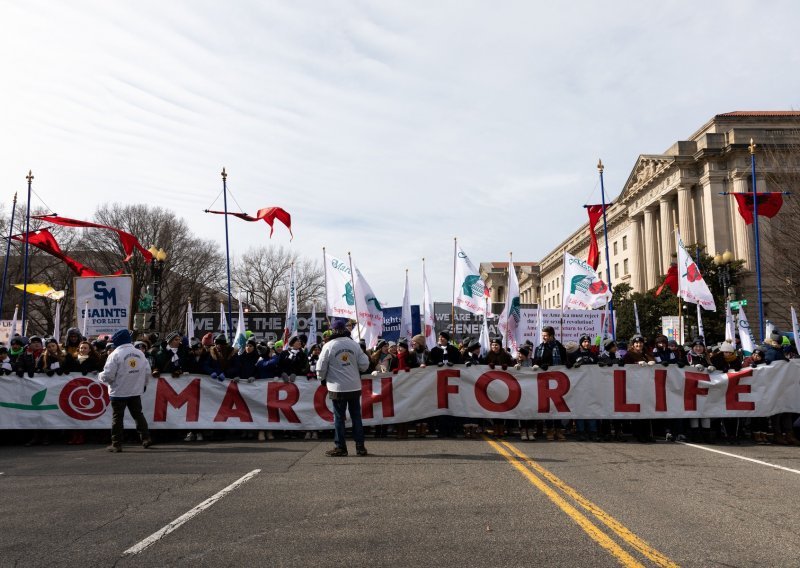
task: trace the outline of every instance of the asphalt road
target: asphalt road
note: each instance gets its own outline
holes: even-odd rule
[[[326,458],[331,441],[210,442],[162,444],[146,450],[131,445],[121,454],[108,454],[102,446],[0,447],[0,566],[411,566],[799,566],[800,448],[764,446],[702,446],[774,464],[786,470],[682,444],[589,443],[504,440],[430,440],[368,440],[369,457]],[[136,553],[124,553],[247,474],[253,475],[181,525]]]

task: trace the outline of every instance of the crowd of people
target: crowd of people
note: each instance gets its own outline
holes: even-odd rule
[[[367,374],[397,373],[427,366],[485,365],[492,369],[542,369],[562,365],[569,368],[591,365],[605,366],[632,365],[690,366],[709,371],[727,371],[773,364],[797,357],[797,352],[785,336],[774,334],[746,357],[728,340],[710,349],[700,336],[685,346],[660,334],[651,341],[637,334],[627,342],[605,341],[599,344],[586,334],[577,342],[559,343],[551,326],[543,327],[539,346],[526,342],[513,358],[499,337],[492,340],[488,352],[481,354],[481,342],[468,338],[457,344],[446,331],[439,333],[436,347],[429,350],[423,335],[396,342],[380,340],[374,349],[367,350],[362,341],[360,348],[368,356]],[[440,416],[408,423],[366,429],[376,437],[474,437],[483,431],[498,437],[517,436],[523,441],[561,441],[571,438],[580,441],[625,441],[632,439],[645,443],[659,440],[740,443],[747,439],[759,444],[800,445],[795,432],[800,425],[797,415],[786,413],[761,418],[616,420],[506,420]],[[311,340],[299,333],[284,341],[260,341],[249,332],[242,348],[233,347],[225,334],[208,333],[199,338],[189,338],[174,330],[162,337],[154,333],[133,336],[133,346],[144,354],[150,366],[152,377],[168,376],[177,377],[185,373],[205,375],[216,381],[297,380],[318,380],[318,362],[323,345],[333,336],[330,330]],[[0,373],[10,379],[43,373],[49,376],[69,374],[92,376],[101,372],[115,347],[109,336],[88,341],[77,328],[70,328],[62,344],[55,338],[13,336],[8,347],[0,346]],[[65,440],[69,445],[86,443],[86,430],[60,433],[38,429],[25,445],[45,444]],[[181,432],[185,442],[230,435],[223,431]],[[272,431],[240,431],[237,436],[265,441],[275,437]],[[307,439],[316,439],[325,432],[300,432]],[[0,433],[8,441],[21,441],[10,432]],[[96,431],[93,436],[101,442],[104,436]],[[278,432],[284,436],[296,435],[290,432]]]

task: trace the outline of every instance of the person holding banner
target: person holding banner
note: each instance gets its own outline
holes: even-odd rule
[[[565,346],[555,339],[555,329],[551,326],[543,326],[541,329],[541,337],[542,341],[535,351],[532,368],[534,370],[542,370],[546,371],[550,366],[557,365],[562,365],[571,366]],[[561,420],[546,420],[545,423],[547,441],[565,441],[564,425]]]
[[[143,448],[149,448],[152,444],[147,422],[142,411],[141,397],[146,387],[146,383],[151,373],[150,365],[144,354],[133,346],[130,332],[125,328],[114,333],[111,340],[115,348],[106,361],[103,371],[98,376],[99,381],[108,386],[112,409],[112,424],[111,445],[106,449],[113,453],[121,453],[124,430],[124,414],[126,407],[135,421],[137,430],[140,436]]]
[[[342,457],[348,455],[345,437],[345,413],[349,411],[352,422],[357,455],[364,456],[368,454],[365,446],[363,426],[361,416],[361,374],[369,368],[370,361],[357,342],[352,339],[346,327],[346,320],[339,318],[333,318],[331,339],[323,346],[317,366],[318,378],[327,385],[328,394],[333,403],[334,413],[334,448],[325,452],[328,457]]]

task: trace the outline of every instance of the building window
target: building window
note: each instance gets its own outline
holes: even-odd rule
[[[624,275],[628,275],[629,273],[629,268],[628,259],[624,259],[623,264],[623,269]]]
[[[622,250],[625,251],[627,250],[627,236],[623,236],[622,241]]]
[[[613,244],[613,254],[616,255],[618,254],[618,243],[616,240]]]
[[[619,277],[619,264],[617,263],[615,263],[614,268],[614,275],[615,279],[618,279]]]

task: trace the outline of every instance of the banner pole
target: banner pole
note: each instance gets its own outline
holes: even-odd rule
[[[9,236],[7,241],[7,245],[3,272],[2,283],[0,283],[0,317],[2,317],[7,278],[9,258],[10,254],[11,239],[14,229],[14,223],[17,198],[17,193],[16,191],[13,198],[11,218],[9,228]]]
[[[601,201],[603,217],[604,240],[607,271],[607,275],[609,291],[612,295],[612,299],[608,301],[612,333],[612,339],[616,341],[614,320],[613,297],[613,289],[611,277],[610,264],[609,241],[608,236],[604,186],[604,167],[601,160],[598,160],[597,168],[599,172],[601,191]]]
[[[332,329],[330,317],[328,311],[328,290],[327,285],[328,279],[327,272],[327,262],[326,247],[322,247],[323,253],[323,261],[325,281],[325,317],[328,323],[328,329]]]
[[[221,174],[223,182],[223,200],[224,204],[226,256],[227,288],[228,309],[227,320],[231,324],[227,326],[228,330],[228,340],[231,345],[233,343],[232,324],[232,311],[231,288],[230,254],[229,249],[228,213],[227,204],[227,174],[224,166]]]
[[[23,295],[21,321],[22,325],[23,335],[26,331],[27,305],[27,288],[29,272],[29,241],[30,219],[30,210],[32,187],[32,181],[34,178],[30,169],[29,173],[26,177],[28,184],[27,196],[26,219],[24,261]]]
[[[760,256],[760,238],[759,229],[758,206],[757,184],[756,175],[756,162],[755,155],[756,145],[751,137],[749,148],[751,156],[751,169],[753,202],[753,212],[755,243],[755,254],[758,302],[759,310],[759,327],[761,342],[765,341],[765,325],[762,294],[762,286]]]
[[[451,327],[452,339],[455,340],[455,316],[456,274],[457,250],[457,237],[454,237],[453,276],[453,284],[451,306]]]

